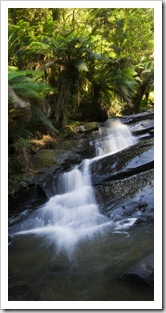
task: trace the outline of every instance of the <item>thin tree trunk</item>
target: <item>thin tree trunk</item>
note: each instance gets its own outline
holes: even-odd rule
[[[138,113],[140,109],[140,105],[143,97],[145,93],[146,89],[147,86],[143,84],[144,85],[140,86],[139,91],[137,93],[133,102],[134,102],[135,112],[136,113]]]
[[[65,81],[65,79],[62,83],[60,90],[60,93],[59,94],[57,103],[55,105],[55,118],[58,124],[63,124],[64,115],[66,110],[67,102],[68,91],[68,87]]]

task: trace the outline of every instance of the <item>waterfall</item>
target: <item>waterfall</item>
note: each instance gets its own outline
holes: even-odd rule
[[[136,143],[137,141],[136,137],[132,136],[130,129],[128,126],[121,123],[120,120],[111,120],[113,121],[108,120],[106,124],[107,127],[100,128],[99,134],[100,134],[98,138],[96,140],[96,155],[100,156],[104,156],[108,154],[117,152],[123,149]]]
[[[125,148],[130,145],[134,144],[137,140],[131,134],[130,129],[126,126],[117,121],[112,123],[108,127],[103,129],[101,128],[98,133],[98,138],[96,138],[96,157],[91,160],[87,159],[82,162],[81,166],[76,165],[72,170],[63,174],[59,178],[59,186],[60,192],[49,200],[45,205],[34,212],[25,220],[16,227],[14,235],[25,235],[32,234],[43,238],[55,244],[57,251],[65,251],[70,258],[75,248],[80,242],[88,240],[105,233],[107,229],[114,229],[116,232],[116,227],[115,223],[102,214],[100,212],[97,204],[95,198],[91,181],[91,175],[89,171],[91,162],[107,154],[113,153]],[[122,228],[125,229],[134,223],[135,219],[127,221]],[[118,232],[120,228],[120,223],[116,223]]]

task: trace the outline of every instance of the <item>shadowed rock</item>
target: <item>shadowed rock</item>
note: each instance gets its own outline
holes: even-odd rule
[[[154,256],[155,255],[151,254],[142,259],[137,263],[135,264],[124,273],[121,276],[122,279],[131,281],[145,285],[152,286],[154,285]]]

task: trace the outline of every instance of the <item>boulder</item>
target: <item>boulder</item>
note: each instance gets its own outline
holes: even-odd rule
[[[145,172],[134,175],[124,179],[114,180],[103,183],[99,185],[94,186],[94,189],[97,203],[98,203],[101,213],[109,217],[111,220],[116,221],[126,218],[133,217],[138,219],[135,223],[153,223],[154,219],[154,187],[153,183],[154,177],[154,170],[152,169]]]
[[[60,145],[60,148],[64,150],[69,150],[78,153],[81,157],[82,159],[87,158],[91,158],[95,157],[95,144],[94,139],[90,136],[86,137],[86,138],[73,139],[65,141]]]
[[[154,254],[150,254],[142,259],[137,263],[135,264],[124,273],[121,275],[121,279],[126,280],[132,281],[140,284],[150,286],[152,287],[154,284]]]
[[[88,132],[88,133],[99,129],[99,124],[96,122],[87,122],[83,124],[84,125],[79,126],[76,128],[77,132],[82,132],[80,133]]]
[[[67,165],[75,164],[79,163],[81,160],[81,158],[79,154],[70,150],[58,149],[42,149],[37,152],[34,158],[33,163],[34,169],[39,169],[43,167],[51,167],[57,165],[63,165],[69,164]]]
[[[9,207],[9,224],[10,226],[24,218],[29,212],[32,208],[37,208],[43,204],[47,201],[48,201],[48,196],[39,184],[34,185],[34,184],[29,187],[30,188],[25,188],[18,191],[16,195],[12,196],[13,195],[9,195],[8,199]]]
[[[153,138],[149,140],[142,141],[135,145],[131,146],[112,155],[108,155],[103,158],[99,159],[95,161],[91,164],[92,184],[97,185],[101,184],[104,182],[112,180],[122,179],[150,169],[154,167],[154,157]]]
[[[127,115],[122,118],[121,119],[122,122],[126,124],[136,123],[135,122],[146,120],[149,119],[154,119],[154,111],[152,110],[148,110],[150,111],[147,111],[135,114],[129,115]]]

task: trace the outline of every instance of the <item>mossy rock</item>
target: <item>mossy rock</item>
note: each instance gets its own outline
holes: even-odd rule
[[[76,153],[72,151],[60,149],[50,150],[44,149],[39,151],[38,151],[34,158],[33,163],[34,169],[38,169],[44,167],[44,168],[51,167],[57,165],[65,165],[66,163],[69,164],[76,164],[80,162],[81,160],[81,156]]]
[[[87,122],[82,125],[77,127],[76,130],[79,132],[83,132],[81,133],[87,132],[91,132],[99,129],[99,124],[96,122]]]

